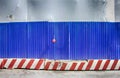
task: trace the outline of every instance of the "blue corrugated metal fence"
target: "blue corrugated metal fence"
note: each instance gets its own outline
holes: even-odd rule
[[[120,59],[120,23],[100,22],[17,22],[15,23],[0,23],[0,58],[38,58],[57,59],[68,59],[72,60],[87,59]],[[52,42],[53,39],[56,39],[56,43]]]

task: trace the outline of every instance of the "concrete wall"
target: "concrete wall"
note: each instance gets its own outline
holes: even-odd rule
[[[117,22],[120,22],[120,0],[115,0],[115,18]]]
[[[3,22],[7,22],[24,21],[114,21],[114,0],[13,0],[9,1],[7,0],[0,0],[0,21]]]

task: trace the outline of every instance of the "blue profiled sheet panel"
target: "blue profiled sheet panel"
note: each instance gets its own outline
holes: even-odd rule
[[[120,59],[120,23],[107,23],[103,22],[99,23],[95,22],[97,23],[81,23],[77,22],[79,23],[74,23],[70,24],[70,45],[71,43],[70,52],[70,56],[71,54],[70,58],[73,59]]]
[[[1,24],[0,25],[0,57],[3,58],[12,58],[16,57],[20,58],[18,57],[22,58],[26,57],[27,53],[27,24],[25,23],[18,23],[20,24],[16,23],[5,23],[7,24],[3,23]]]
[[[42,58],[57,59],[69,59],[68,56],[69,56],[68,52],[69,54],[68,49],[68,32],[69,34],[68,29],[67,23],[50,23],[46,22],[42,23],[37,22],[39,23],[29,23],[28,30],[28,52],[27,50],[28,54],[28,58]],[[58,40],[54,43],[51,41],[54,39]]]
[[[7,29],[6,26],[8,25],[5,24],[0,24],[0,58],[3,58],[7,56],[8,54],[7,50],[8,52],[7,47],[8,44],[7,41],[8,43],[7,38],[7,31],[6,33]]]
[[[120,59],[120,23],[100,22],[17,22],[15,23],[0,23],[0,58],[38,58],[57,59],[68,59],[72,60],[91,59]],[[57,40],[55,41],[57,42],[52,42],[53,39]]]

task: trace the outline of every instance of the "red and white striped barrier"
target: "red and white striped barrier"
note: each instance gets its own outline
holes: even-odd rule
[[[0,69],[5,69],[3,68],[10,69],[27,69],[42,70],[54,70],[67,71],[65,70],[74,71],[89,71],[96,70],[94,71],[105,70],[120,70],[120,60],[93,60],[79,61],[75,61],[59,60],[54,60],[38,59],[0,59]]]
[[[34,69],[38,70],[39,69],[44,69],[44,59],[0,59],[0,68],[3,69],[3,68],[10,69]]]

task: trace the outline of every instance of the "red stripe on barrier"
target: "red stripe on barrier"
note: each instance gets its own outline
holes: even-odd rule
[[[78,70],[82,70],[83,67],[85,63],[83,62],[79,65]]]
[[[110,60],[107,60],[105,63],[105,64],[102,70],[106,70],[110,62]]]
[[[2,65],[3,59],[0,64],[0,69],[2,69]]]
[[[28,64],[27,63],[26,69],[30,69],[30,68],[32,65],[34,61],[34,59],[31,59]]]
[[[16,61],[16,59],[12,59],[11,63],[9,64],[8,69],[12,69]]]
[[[22,68],[23,64],[25,63],[26,59],[22,59],[19,64],[17,68],[19,69]]]
[[[120,65],[119,68],[118,70],[120,70]]]
[[[5,65],[7,61],[7,59],[3,59],[3,61],[1,63],[0,67],[1,69],[4,68]]]
[[[73,63],[70,69],[70,70],[74,70],[77,64],[78,63]]]
[[[39,61],[36,66],[35,69],[38,70],[39,70],[43,62],[43,60],[39,60]]]
[[[100,66],[101,66],[102,60],[98,60],[98,61],[94,70],[99,70]]]
[[[61,69],[60,68],[61,71],[65,70],[65,69],[67,65],[67,63],[63,63]]]
[[[114,60],[114,62],[110,70],[114,70],[118,62],[118,60]]]
[[[91,67],[93,63],[93,60],[89,60],[88,64],[85,70],[90,70]]]
[[[48,70],[51,63],[52,62],[47,62],[44,68],[46,70]]]
[[[55,63],[52,70],[56,70],[58,66],[59,62],[55,62]]]

